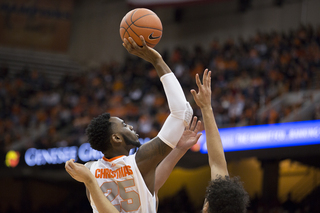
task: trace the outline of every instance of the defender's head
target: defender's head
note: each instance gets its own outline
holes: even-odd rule
[[[248,194],[243,187],[242,183],[239,177],[235,177],[231,178],[228,176],[224,177],[220,176],[216,179],[212,180],[207,188],[206,193],[206,201],[205,206],[202,213],[242,213],[246,212],[249,202],[249,198]]]
[[[112,149],[116,150],[123,149],[129,152],[131,148],[140,147],[141,144],[138,139],[138,135],[134,131],[132,126],[126,124],[124,121],[117,117],[110,117],[110,113],[104,113],[93,119],[88,126],[86,130],[86,133],[88,137],[88,140],[92,148],[97,150],[103,152],[103,153]]]

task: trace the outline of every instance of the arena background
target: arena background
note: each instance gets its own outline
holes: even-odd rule
[[[320,0],[245,0],[167,1],[158,1],[154,5],[147,1],[101,0],[63,0],[59,1],[41,0],[36,1],[0,0],[0,63],[9,69],[8,76],[14,76],[26,67],[38,70],[45,75],[54,83],[59,82],[66,74],[76,76],[111,64],[126,63],[128,59],[134,60],[122,46],[119,34],[119,24],[123,16],[130,10],[136,7],[148,7],[158,14],[163,24],[163,36],[156,48],[160,53],[171,55],[177,47],[182,47],[188,51],[193,52],[196,46],[201,46],[205,49],[209,49],[213,41],[217,40],[222,43],[232,39],[237,42],[241,36],[245,40],[250,40],[257,32],[268,33],[272,32],[287,33],[291,30],[296,30],[301,26],[311,26],[316,30],[320,24]],[[230,176],[240,176],[252,200],[251,212],[255,212],[254,206],[262,200],[275,208],[280,208],[290,194],[296,203],[305,203],[305,212],[316,212],[319,208],[320,160],[320,149],[319,144],[314,145],[241,151],[226,152]],[[1,151],[0,212],[90,212],[91,208],[85,196],[84,186],[70,178],[64,170],[64,163],[28,166],[25,161],[26,146],[19,141],[6,146],[2,136],[1,141]],[[189,151],[181,160],[159,193],[160,205],[159,212],[199,212],[204,200],[205,189],[210,179],[210,172],[207,162],[207,155],[197,152]],[[315,83],[314,91],[319,91],[319,84]],[[1,109],[5,115],[7,109]]]

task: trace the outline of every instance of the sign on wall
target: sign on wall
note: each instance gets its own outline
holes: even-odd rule
[[[240,127],[219,129],[219,131],[223,146],[225,152],[272,148],[311,145],[320,144],[320,120],[314,120],[310,121],[305,121],[286,123]],[[91,148],[89,143],[85,143],[80,146],[60,147],[45,149],[29,148],[22,157],[19,153],[12,150],[7,153],[5,163],[7,167],[16,167],[19,163],[20,158],[21,156],[28,166],[41,166],[49,164],[62,164],[71,159],[78,161],[86,162],[100,159],[103,155],[102,153]],[[205,131],[203,131],[198,143],[191,148],[192,151],[207,154],[206,137]],[[139,138],[141,144],[148,142],[150,138]],[[129,154],[133,154],[136,150],[132,149]]]
[[[26,48],[34,50],[46,50],[56,52],[67,52],[71,27],[71,21],[73,9],[73,0],[36,0],[38,1],[30,0],[0,0],[0,46],[22,48]]]
[[[283,147],[300,146],[307,145],[320,144],[320,120],[313,120],[311,121],[305,121],[286,123],[282,123],[265,125],[247,126],[243,127],[227,128],[219,129],[219,131],[224,150],[225,152],[232,151],[239,151],[259,149],[274,148]],[[202,153],[207,153],[206,136],[204,131],[198,142],[192,149],[194,151],[199,151]]]

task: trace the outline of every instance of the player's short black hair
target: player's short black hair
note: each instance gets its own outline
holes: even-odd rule
[[[110,114],[108,113],[103,113],[97,117],[93,118],[88,126],[86,130],[86,133],[88,137],[88,141],[93,149],[100,151],[104,151],[109,149],[111,147],[110,138],[113,132],[112,131],[112,124],[109,120],[110,118]]]
[[[246,212],[249,202],[249,196],[244,188],[242,183],[239,177],[234,177],[230,178],[229,176],[221,177],[223,176],[217,176],[217,178],[211,181],[209,185],[206,190],[206,201],[210,204],[208,209],[210,213],[242,213]]]

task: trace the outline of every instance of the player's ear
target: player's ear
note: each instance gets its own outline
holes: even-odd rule
[[[114,133],[113,135],[112,133],[111,139],[111,143],[115,145],[116,146],[121,144],[123,140],[123,139],[120,134],[116,133]]]

